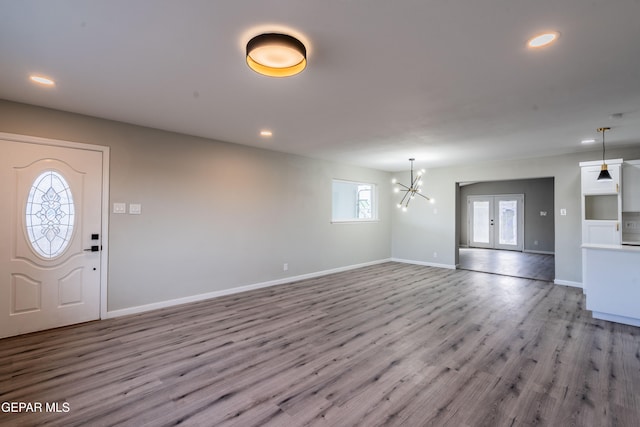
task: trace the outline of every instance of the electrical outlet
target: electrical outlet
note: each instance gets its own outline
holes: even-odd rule
[[[438,253],[436,252],[433,253],[433,258],[437,258],[438,257]]]
[[[283,266],[283,271],[288,271],[288,263],[284,263]]]
[[[560,215],[562,216],[566,216],[567,214],[567,210],[565,209],[560,209]]]
[[[537,247],[538,243],[538,240],[535,240],[534,242],[534,246],[535,244]]]

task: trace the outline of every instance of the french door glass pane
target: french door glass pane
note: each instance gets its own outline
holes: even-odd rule
[[[489,243],[489,216],[490,214],[489,209],[490,205],[489,201],[473,201],[473,241],[479,243]]]
[[[499,243],[502,245],[517,245],[517,200],[499,200]]]

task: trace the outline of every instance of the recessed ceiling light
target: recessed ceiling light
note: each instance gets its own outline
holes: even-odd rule
[[[56,84],[53,80],[43,76],[39,75],[33,75],[29,76],[30,80],[36,83],[46,86],[53,86]]]
[[[584,139],[580,142],[583,144],[587,144],[594,143],[595,141],[595,139],[591,138],[587,138],[589,139]]]
[[[540,34],[534,37],[528,41],[528,46],[532,48],[537,48],[547,46],[553,42],[556,41],[559,36],[559,32],[545,32],[547,33]]]
[[[272,131],[268,130],[262,130],[261,132],[260,130],[260,135],[264,137],[271,137],[272,135]]]

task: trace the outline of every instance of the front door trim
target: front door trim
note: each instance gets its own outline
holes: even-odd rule
[[[6,133],[0,132],[0,139],[17,142],[44,145],[63,147],[102,152],[102,193],[101,226],[102,246],[100,288],[100,319],[107,319],[108,262],[109,246],[108,240],[109,236],[108,230],[109,218],[109,158],[110,148],[106,146],[97,145],[68,141],[16,134]]]

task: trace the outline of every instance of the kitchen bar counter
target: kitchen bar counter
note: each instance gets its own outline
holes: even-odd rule
[[[583,252],[583,290],[586,296],[586,308],[592,311],[594,319],[595,318],[633,325],[640,326],[640,246],[624,245],[606,245],[586,244],[582,246]]]

